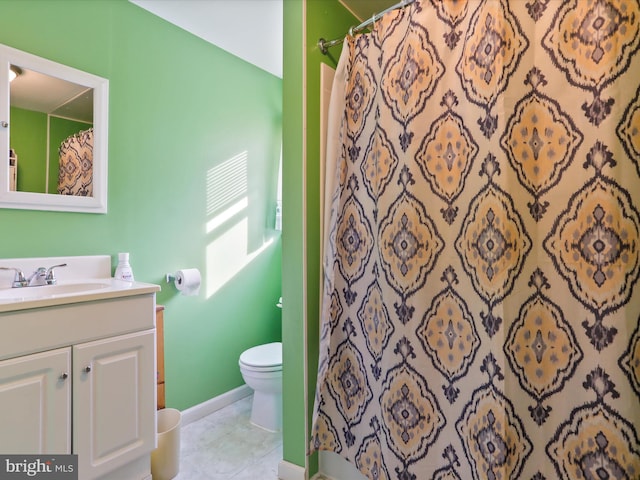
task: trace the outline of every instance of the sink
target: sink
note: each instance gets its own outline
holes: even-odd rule
[[[6,315],[12,316],[18,312],[26,313],[30,310],[52,307],[59,307],[118,299],[123,300],[127,297],[145,296],[160,291],[160,286],[136,281],[132,282],[119,280],[112,278],[111,255],[96,255],[94,256],[81,256],[26,258],[0,258],[0,290],[0,323]],[[28,278],[39,269],[66,263],[65,267],[56,268],[55,273],[57,280],[56,285],[11,288],[15,278],[14,268],[21,270]],[[0,356],[4,353],[0,350]]]
[[[0,302],[43,299],[48,298],[92,292],[108,288],[110,286],[108,283],[96,282],[90,282],[86,283],[75,283],[16,288],[0,289]]]

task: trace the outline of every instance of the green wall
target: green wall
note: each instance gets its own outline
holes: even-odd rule
[[[305,467],[306,449],[305,367],[304,272],[304,166],[305,159],[304,142],[304,75],[303,66],[304,44],[302,35],[303,29],[304,2],[288,0],[283,2],[283,88],[286,93],[283,99],[283,228],[282,243],[284,252],[282,266],[283,310],[282,314],[283,344],[283,409],[286,413],[283,417],[283,460]]]
[[[21,191],[41,193],[45,193],[46,175],[47,116],[43,113],[17,108],[10,108],[11,133],[10,148],[14,148],[18,158],[17,189]]]
[[[157,302],[165,305],[165,348],[167,405],[183,410],[243,384],[236,360],[247,347],[281,339],[281,310],[275,306],[281,292],[281,245],[279,232],[273,230],[278,167],[282,132],[282,80],[172,25],[125,0],[1,0],[0,5],[0,43],[110,79],[108,213],[104,215],[0,209],[0,224],[13,234],[3,236],[0,245],[1,257],[18,257],[109,254],[115,259],[118,252],[129,252],[136,279],[162,285]],[[199,297],[184,297],[165,281],[165,273],[196,266],[203,274],[203,284]],[[220,179],[231,163],[244,173],[235,179],[229,196]],[[240,206],[233,216],[222,217],[231,205]]]
[[[350,27],[359,23],[337,0],[284,0],[284,140],[283,181],[287,188],[283,201],[284,227],[283,234],[283,247],[286,254],[283,259],[283,297],[301,299],[293,305],[286,304],[283,313],[284,361],[284,402],[287,415],[284,432],[284,459],[304,467],[316,381],[319,336],[320,282],[320,65],[323,61],[335,68],[342,47],[333,47],[327,56],[322,55],[317,46],[318,38],[332,39],[343,37]],[[317,470],[317,459],[315,455],[308,459],[308,473],[310,478]]]

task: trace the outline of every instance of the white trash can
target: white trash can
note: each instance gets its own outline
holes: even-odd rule
[[[179,473],[181,413],[178,409],[166,408],[157,411],[157,418],[158,446],[151,454],[151,471],[153,480],[171,480]]]

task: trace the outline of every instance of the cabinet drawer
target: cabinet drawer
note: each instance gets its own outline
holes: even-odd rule
[[[33,309],[4,313],[0,313],[0,351],[0,360],[62,347],[107,337],[153,328],[155,324],[155,294],[147,294],[113,299],[56,306],[44,309]]]

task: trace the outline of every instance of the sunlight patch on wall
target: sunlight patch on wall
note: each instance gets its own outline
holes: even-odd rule
[[[207,264],[205,277],[206,281],[206,298],[210,297],[214,294],[271,244],[274,239],[270,239],[252,252],[248,252],[248,218],[245,216],[207,246]]]
[[[253,251],[249,252],[249,227],[248,162],[248,152],[245,151],[212,168],[207,173],[207,212],[206,233],[213,238],[206,248],[206,270],[204,275],[206,299],[214,294],[271,244],[274,239],[270,239]]]
[[[210,169],[207,173],[207,216],[217,214],[220,210],[228,208],[229,204],[242,197],[246,197],[248,189],[248,151],[243,152],[221,163]]]
[[[235,203],[225,210],[221,212],[208,221],[206,225],[206,233],[208,234],[213,232],[225,224],[236,216],[240,214],[247,209],[248,205],[248,197],[244,197]]]

